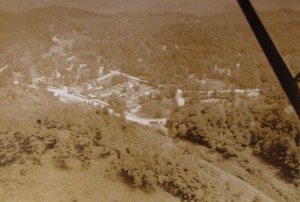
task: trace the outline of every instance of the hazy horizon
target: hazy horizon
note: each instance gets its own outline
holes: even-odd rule
[[[96,12],[99,13],[110,14],[122,12],[137,12],[141,11],[160,12],[177,12],[191,14],[204,14],[215,13],[234,10],[238,8],[237,2],[234,0],[191,0],[187,1],[181,0],[128,0],[124,1],[120,0],[62,0],[55,0],[0,0],[0,10],[12,12],[20,12],[36,8],[51,6],[59,6],[74,7]],[[296,10],[300,10],[300,4],[295,0],[289,0],[285,1],[277,0],[266,0],[262,1],[256,0],[251,1],[256,9],[261,10],[276,10],[284,8],[288,8]]]

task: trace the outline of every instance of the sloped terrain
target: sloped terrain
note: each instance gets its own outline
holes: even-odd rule
[[[169,201],[224,201],[228,200],[239,201],[251,201],[255,200],[268,201],[298,201],[297,189],[283,181],[279,184],[275,181],[275,175],[271,174],[266,178],[267,172],[257,174],[258,170],[265,163],[256,163],[257,167],[248,172],[249,166],[241,167],[239,163],[224,160],[222,156],[203,147],[186,142],[174,140],[170,137],[153,132],[151,129],[128,123],[122,118],[112,116],[103,111],[91,106],[71,105],[63,104],[49,95],[35,89],[26,88],[14,91],[15,97],[10,97],[6,100],[2,99],[1,109],[3,113],[1,117],[1,137],[0,142],[1,150],[1,187],[0,198],[4,201],[102,201],[142,201]],[[236,167],[236,172],[224,171],[222,167],[227,168],[230,162],[230,167]],[[6,97],[7,89],[1,89],[1,98]],[[247,175],[250,181],[245,180],[242,175]],[[259,190],[255,184],[260,184]],[[237,178],[236,173],[241,173]],[[253,176],[257,180],[252,180]],[[285,189],[280,188],[285,185]]]
[[[0,201],[164,201],[300,201],[299,178],[299,156],[300,142],[299,123],[292,111],[286,113],[289,105],[247,25],[240,14],[230,13],[207,16],[197,16],[181,14],[125,13],[114,15],[101,15],[79,9],[59,7],[49,7],[16,14],[0,12],[0,169]],[[299,13],[282,11],[263,13],[268,26],[284,54],[291,69],[296,72],[299,68],[297,64],[299,49],[297,44]],[[166,126],[147,127],[127,121],[124,111],[126,98],[134,108],[142,107],[137,116],[157,118],[169,115]],[[101,108],[85,101],[105,99],[105,95],[99,98],[95,95],[99,90],[103,94],[117,92],[106,101],[119,112],[115,114],[111,108]],[[233,94],[253,88],[258,95],[254,97]],[[182,92],[180,97],[186,101],[184,106],[176,108],[176,92]],[[127,76],[107,81],[100,79],[114,73]],[[61,98],[55,90],[54,95],[47,91],[49,87],[63,93]],[[229,66],[233,70],[231,75],[223,74]],[[126,84],[127,77],[134,78],[134,82]],[[123,100],[119,100],[116,93],[123,94]],[[281,32],[290,26],[294,27],[287,32]],[[218,95],[216,89],[227,93]],[[140,93],[147,95],[139,100]],[[157,93],[150,94],[150,89]]]

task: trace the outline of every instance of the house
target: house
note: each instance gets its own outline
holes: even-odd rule
[[[85,64],[80,64],[79,67],[80,70],[87,67],[89,65]]]
[[[185,102],[185,99],[183,97],[183,91],[181,89],[177,89],[176,98],[177,105],[180,106],[178,107],[184,106]]]
[[[72,62],[76,60],[78,58],[74,56],[72,56],[67,58],[67,62]]]
[[[129,82],[128,86],[129,88],[133,88],[134,87],[134,83]]]
[[[103,74],[104,70],[104,66],[100,66],[99,69],[99,73],[100,75]]]
[[[61,76],[60,72],[57,70],[56,69],[55,76],[56,78],[60,78]]]
[[[46,81],[45,76],[41,76],[43,77],[38,77],[32,78],[32,83],[33,85],[37,85],[39,82],[43,82]]]
[[[60,43],[60,39],[56,36],[55,35],[52,39],[53,42],[56,43]]]
[[[140,110],[142,106],[140,105],[139,105],[135,106],[135,107],[130,109],[130,112],[133,113],[137,113],[139,110],[140,112]]]
[[[0,73],[4,72],[6,69],[7,71],[8,65],[5,66],[1,68],[0,69]]]
[[[248,89],[247,91],[246,89],[247,95],[247,97],[250,98],[254,98],[255,99],[259,97],[260,93],[260,89]]]
[[[92,94],[88,94],[87,97],[92,99],[96,99],[98,97],[96,95]]]
[[[64,44],[67,43],[63,41],[56,35],[52,37],[53,44],[54,43],[60,44]]]
[[[203,85],[207,83],[205,80],[198,80],[199,83]]]
[[[226,74],[227,76],[231,76],[231,69],[229,68],[225,69],[227,68],[220,68],[216,65],[218,64],[215,64],[214,71],[218,73],[220,74],[218,75]]]

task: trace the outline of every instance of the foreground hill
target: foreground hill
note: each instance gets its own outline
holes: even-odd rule
[[[51,201],[55,200],[94,201],[140,201],[142,197],[144,201],[224,201],[228,199],[235,201],[298,201],[299,191],[294,185],[278,179],[277,174],[277,168],[268,166],[248,151],[240,155],[237,161],[233,159],[227,160],[212,150],[188,142],[175,140],[168,136],[163,135],[148,128],[129,123],[121,118],[109,115],[108,111],[85,105],[63,104],[49,94],[39,90],[25,87],[20,89],[1,88],[1,99],[0,158],[1,181],[0,198],[4,201]]]

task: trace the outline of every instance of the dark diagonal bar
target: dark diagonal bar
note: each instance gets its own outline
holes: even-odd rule
[[[291,103],[295,110],[300,119],[300,95],[299,88],[296,82],[288,68],[274,44],[259,18],[252,5],[249,0],[237,0],[252,29],[264,52],[276,75],[282,87]]]

